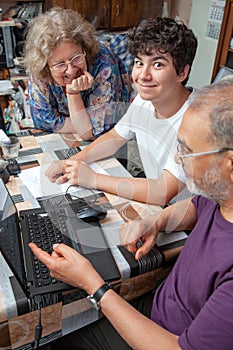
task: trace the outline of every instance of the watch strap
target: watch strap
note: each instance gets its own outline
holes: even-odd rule
[[[93,298],[98,302],[100,302],[101,299],[106,292],[110,289],[112,289],[111,285],[110,284],[106,282],[106,283],[101,286],[93,295]]]

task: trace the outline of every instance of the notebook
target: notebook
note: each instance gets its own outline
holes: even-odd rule
[[[47,293],[60,292],[74,288],[64,283],[51,278],[47,267],[38,261],[33,254],[27,244],[33,240],[45,250],[51,251],[50,244],[59,243],[63,242],[71,246],[79,251],[87,258],[106,281],[116,280],[120,278],[120,274],[110,249],[106,241],[99,222],[86,222],[77,218],[70,204],[54,206],[53,211],[46,212],[44,208],[39,208],[21,211],[18,213],[11,196],[8,191],[4,183],[0,179],[0,194],[1,198],[0,209],[0,248],[3,255],[25,293],[30,298],[36,295],[42,295]]]

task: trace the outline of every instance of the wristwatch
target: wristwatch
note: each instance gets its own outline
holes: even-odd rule
[[[101,286],[94,294],[86,296],[89,301],[92,307],[96,310],[100,310],[100,301],[104,294],[110,289],[112,289],[111,285],[107,282]]]

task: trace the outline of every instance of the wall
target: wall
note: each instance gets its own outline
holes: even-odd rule
[[[198,88],[211,83],[212,74],[216,52],[218,43],[217,40],[209,39],[205,38],[207,24],[208,20],[209,8],[211,0],[164,0],[167,5],[168,15],[174,18],[179,18],[184,21],[184,23],[192,29],[198,40],[198,47],[196,55],[189,78],[188,85]]]
[[[192,0],[192,8],[190,20],[190,27],[198,38],[198,48],[196,56],[193,65],[188,84],[191,86],[198,88],[211,83],[211,79],[218,42],[217,40],[209,39],[205,39],[206,28],[208,19],[209,7],[212,0]]]

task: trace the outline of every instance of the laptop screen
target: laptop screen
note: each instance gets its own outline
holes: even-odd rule
[[[24,281],[24,272],[22,257],[21,242],[17,210],[5,185],[0,178],[0,196],[1,200],[0,205],[0,249],[9,266],[13,272],[19,280],[20,284],[23,285]]]
[[[0,195],[1,199],[0,204],[0,220],[3,221],[7,218],[12,215],[12,213],[16,212],[16,210],[11,198],[1,178],[0,180]]]

